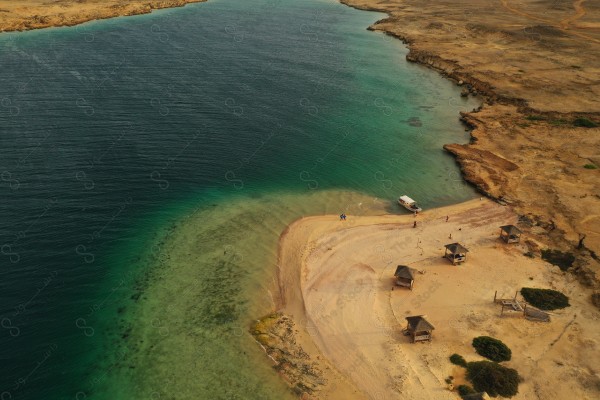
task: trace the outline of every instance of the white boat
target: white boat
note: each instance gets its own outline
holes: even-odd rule
[[[422,211],[422,210],[413,199],[405,195],[403,195],[398,199],[398,203],[410,211],[414,213],[418,213]]]

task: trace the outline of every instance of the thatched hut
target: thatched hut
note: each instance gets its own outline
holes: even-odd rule
[[[412,290],[414,283],[414,278],[416,270],[407,266],[403,265],[398,265],[394,275],[396,279],[396,285],[400,286],[407,287]]]
[[[445,245],[445,253],[444,257],[451,261],[454,265],[458,263],[459,264],[466,261],[466,254],[469,250],[467,248],[458,243],[453,243],[451,244]]]
[[[432,331],[436,328],[421,315],[418,316],[412,316],[406,317],[407,323],[406,334],[411,336],[413,343],[421,341],[430,341],[432,337]]]
[[[511,225],[500,226],[500,238],[504,240],[507,243],[517,243],[520,241],[520,237],[522,233],[523,232],[516,227],[517,226]]]

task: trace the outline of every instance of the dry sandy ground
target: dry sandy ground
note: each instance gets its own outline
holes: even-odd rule
[[[10,31],[35,29],[53,26],[71,26],[92,20],[109,18],[117,16],[134,15],[148,13],[155,9],[182,6],[188,3],[199,2],[206,0],[0,0],[0,31]]]
[[[396,35],[408,41],[415,59],[453,73],[468,75],[471,80],[479,81],[497,97],[512,99],[524,99],[530,107],[541,110],[567,112],[599,112],[600,93],[600,2],[586,0],[440,0],[425,2],[418,0],[341,0],[346,4],[363,9],[379,10],[388,13],[391,17],[375,24],[374,28]]]
[[[516,368],[525,380],[520,386],[519,399],[577,398],[594,400],[600,396],[600,344],[597,336],[600,314],[588,301],[589,293],[557,268],[537,259],[525,258],[522,245],[506,245],[498,239],[499,225],[517,222],[517,217],[510,209],[487,200],[476,200],[461,204],[425,212],[417,218],[418,227],[412,228],[413,216],[349,217],[344,223],[334,216],[310,217],[296,221],[281,235],[279,273],[283,311],[301,324],[325,359],[318,362],[321,370],[327,371],[332,365],[355,384],[359,391],[352,396],[339,394],[339,389],[349,383],[330,372],[327,385],[313,396],[320,399],[360,398],[381,399],[454,399],[458,396],[446,389],[445,378],[452,375],[460,382],[462,371],[447,360],[452,353],[459,353],[469,361],[479,360],[470,343],[475,336],[489,335],[503,340],[513,351],[513,359],[505,365]],[[493,301],[494,291],[504,298],[514,296],[515,291],[525,286],[557,289],[570,296],[572,307],[553,313],[551,323],[532,322],[519,317],[499,317],[500,309]],[[436,326],[432,343],[412,344],[401,332],[406,316],[424,314]],[[406,264],[424,273],[417,275],[414,291],[396,287],[392,292],[394,270],[398,264]],[[467,262],[460,266],[453,266],[442,257],[444,244],[459,240],[471,250]],[[299,335],[299,343],[311,348],[310,338]]]

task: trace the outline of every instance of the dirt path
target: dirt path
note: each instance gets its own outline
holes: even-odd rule
[[[558,22],[546,19],[530,14],[510,5],[508,0],[500,0],[503,7],[512,13],[534,21],[541,22],[564,31],[568,30],[571,24],[583,17],[586,13],[586,11],[582,4],[586,1],[584,0],[575,0],[573,4],[576,13],[573,15]],[[600,44],[600,40],[585,34],[571,30],[568,33]],[[576,28],[580,30],[584,28]]]
[[[573,4],[573,6],[576,12],[575,15],[571,16],[560,21],[560,26],[561,24],[562,29],[568,29],[571,24],[576,21],[583,17],[586,13],[586,11],[582,4],[587,0],[575,0]]]

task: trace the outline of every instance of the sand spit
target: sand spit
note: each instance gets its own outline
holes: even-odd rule
[[[462,372],[447,360],[452,353],[459,353],[469,361],[481,360],[470,344],[475,336],[488,335],[500,338],[513,350],[513,359],[505,365],[517,369],[524,379],[517,399],[564,398],[592,399],[600,396],[600,349],[596,333],[600,319],[600,312],[589,303],[590,289],[581,289],[572,276],[545,262],[524,256],[528,248],[522,244],[507,245],[498,239],[500,225],[517,222],[517,215],[509,208],[487,200],[475,200],[458,205],[427,211],[417,217],[417,227],[413,228],[414,216],[348,217],[346,222],[335,216],[307,217],[292,223],[281,236],[279,254],[280,307],[286,319],[288,315],[296,322],[293,346],[302,346],[306,351],[315,371],[328,371],[326,382],[305,398],[333,399],[350,398],[391,399],[456,399],[457,395],[447,389],[445,379],[452,374],[459,383]],[[511,297],[523,286],[550,288],[562,291],[570,297],[571,307],[551,314],[551,323],[529,322],[520,316],[500,317],[500,307],[493,303],[494,291],[504,297]],[[435,327],[433,342],[413,344],[401,332],[406,316],[425,314]],[[414,290],[393,288],[393,274],[397,264],[406,264],[418,270]],[[442,257],[444,244],[459,241],[470,250],[467,262],[455,267]],[[340,395],[339,388],[349,388],[346,378],[340,377],[335,370],[350,380],[361,393]],[[274,346],[286,347],[285,341]]]
[[[128,16],[149,13],[156,9],[180,7],[189,3],[202,2],[207,0],[132,0],[128,1],[116,0],[56,0],[52,1],[44,0],[0,0],[0,32],[17,31],[63,26],[71,26],[98,19],[105,19],[120,16]]]

